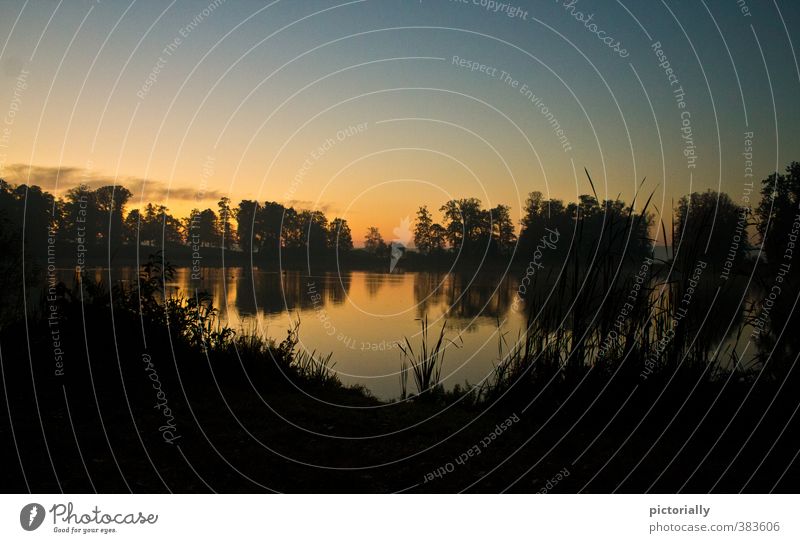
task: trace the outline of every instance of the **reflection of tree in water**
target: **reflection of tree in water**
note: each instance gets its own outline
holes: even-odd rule
[[[735,277],[721,284],[709,266],[698,272],[697,264],[684,274],[672,270],[671,276],[666,276],[668,268],[655,264],[638,288],[636,278],[642,268],[625,265],[616,276],[595,281],[587,280],[585,274],[564,273],[556,278],[548,278],[531,284],[526,293],[526,302],[520,305],[521,314],[529,315],[530,335],[541,351],[549,345],[556,347],[562,358],[568,356],[578,364],[595,362],[599,353],[610,346],[625,344],[626,348],[641,354],[653,353],[659,340],[665,340],[661,348],[671,360],[702,361],[727,366],[733,353],[737,335],[743,330],[747,280],[743,277]]]
[[[324,293],[324,299],[329,303],[337,305],[345,302],[350,291],[352,280],[352,272],[348,271],[341,271],[337,272],[325,272],[324,279],[320,281],[325,284]]]
[[[270,298],[264,298],[270,301],[269,306],[265,305],[264,311],[272,312],[297,309],[309,309],[314,307],[315,293],[322,296],[321,300],[325,300],[324,293],[326,285],[324,279],[315,276],[309,277],[293,271],[284,271],[277,276],[280,282],[275,292],[270,294]]]
[[[385,274],[381,274],[367,273],[364,277],[365,285],[369,298],[375,298],[380,290],[384,285],[386,281]]]
[[[256,304],[253,285],[255,280],[252,272],[248,273],[241,273],[236,280],[237,286],[236,308],[241,316],[253,316],[256,312]]]
[[[500,318],[506,315],[510,308],[513,289],[510,279],[506,277],[499,281],[497,277],[474,276],[455,273],[446,274],[432,273],[417,273],[414,277],[414,293],[418,317],[445,311],[453,318],[473,319],[477,317]]]
[[[230,268],[210,267],[201,269],[200,273],[201,279],[192,279],[193,271],[189,268],[176,268],[174,272],[174,280],[165,284],[168,296],[186,296],[193,297],[197,295],[206,294],[210,296],[214,307],[218,309],[220,317],[227,317],[229,309],[238,308],[239,291],[242,287],[242,281],[243,270],[239,268]],[[135,282],[135,276],[125,281],[127,285]],[[129,272],[134,271],[129,268],[123,268]],[[251,289],[249,283],[245,283],[248,289]]]
[[[432,315],[440,313],[438,306],[443,304],[444,291],[446,287],[445,283],[451,280],[450,274],[439,273],[435,272],[420,272],[414,274],[413,287],[413,292],[417,318],[421,318],[428,314]]]
[[[352,280],[350,272],[342,272],[341,274],[329,273],[317,276],[308,276],[296,271],[285,271],[278,273],[257,271],[252,274],[241,274],[237,279],[237,289],[236,306],[241,316],[253,315],[258,311],[270,314],[299,309],[303,310],[326,304],[342,304],[347,297]]]
[[[721,363],[726,363],[730,356],[729,349],[725,341],[740,330],[743,321],[747,298],[747,281],[745,277],[734,277],[730,281],[720,284],[715,276],[711,276],[712,270],[709,270],[692,295],[691,305],[688,316],[682,323],[685,327],[685,340],[692,345],[692,349],[698,357],[700,353],[713,353],[718,350],[717,356]],[[715,291],[719,286],[719,294]]]

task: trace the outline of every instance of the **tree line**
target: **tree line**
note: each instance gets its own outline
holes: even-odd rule
[[[438,208],[438,218],[423,204],[405,238],[386,241],[377,227],[370,226],[364,234],[364,252],[382,257],[388,254],[393,242],[405,248],[412,241],[420,256],[454,255],[470,259],[503,256],[526,260],[546,230],[559,231],[565,241],[548,254],[556,260],[569,251],[604,254],[621,252],[634,257],[650,254],[656,237],[672,239],[674,256],[690,258],[700,251],[711,260],[739,260],[752,248],[752,233],[765,240],[764,252],[768,261],[779,262],[786,243],[781,232],[791,232],[797,216],[800,199],[800,163],[792,162],[783,173],[776,172],[762,181],[759,202],[747,192],[738,204],[726,193],[711,191],[687,195],[679,200],[666,224],[654,224],[654,215],[639,201],[629,205],[618,198],[601,200],[595,195],[580,195],[577,202],[566,203],[534,191],[528,195],[518,226],[512,219],[510,206],[499,204],[487,209],[478,198],[451,199]],[[105,247],[113,251],[123,246],[221,248],[270,257],[282,250],[308,251],[312,255],[335,252],[348,253],[354,249],[354,237],[346,218],[328,218],[322,211],[300,210],[270,201],[241,200],[235,207],[227,196],[220,199],[215,208],[193,209],[186,217],[178,218],[164,205],[148,203],[141,208],[133,208],[131,190],[114,184],[93,189],[82,186],[70,189],[59,199],[35,185],[13,185],[0,179],[0,244],[8,249],[12,243],[24,242],[27,254],[44,254],[50,244],[63,242]]]

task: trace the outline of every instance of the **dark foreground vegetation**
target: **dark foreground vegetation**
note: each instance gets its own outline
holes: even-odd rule
[[[203,297],[162,300],[159,293],[169,273],[154,262],[144,269],[138,292],[88,283],[70,290],[62,286],[36,317],[3,329],[2,374],[8,410],[1,419],[5,462],[1,487],[7,491],[61,492],[275,491],[539,491],[545,487],[557,492],[660,491],[796,491],[796,374],[779,360],[750,368],[725,368],[681,339],[648,371],[644,349],[622,341],[601,362],[591,366],[569,361],[569,339],[542,349],[537,329],[504,356],[495,376],[479,387],[444,391],[423,365],[411,379],[406,400],[381,404],[362,389],[342,386],[332,371],[330,359],[298,350],[296,328],[280,343],[236,333],[216,323],[214,310]],[[422,362],[438,363],[436,332],[427,345],[409,342]]]
[[[5,464],[1,483],[4,490],[45,492],[288,491],[390,491],[714,492],[798,491],[797,386],[799,269],[786,256],[800,229],[800,167],[793,163],[786,174],[765,180],[764,200],[752,215],[718,195],[690,197],[680,204],[671,231],[672,246],[663,260],[643,250],[628,251],[629,238],[649,220],[647,200],[638,214],[624,208],[602,220],[586,213],[559,227],[545,212],[531,230],[530,265],[524,269],[516,302],[528,313],[528,327],[517,335],[501,334],[496,371],[483,382],[447,390],[440,384],[441,366],[450,343],[445,331],[423,329],[420,338],[407,340],[398,363],[406,390],[396,402],[379,402],[364,389],[342,386],[333,371],[335,360],[298,348],[302,324],[275,341],[224,327],[207,297],[198,292],[164,298],[172,270],[159,255],[145,265],[137,285],[100,285],[83,276],[75,285],[47,284],[38,305],[23,318],[5,317],[0,334],[4,403],[0,426]],[[756,227],[765,242],[761,259],[751,257],[746,239],[740,239],[731,253],[739,221],[728,222],[723,235],[713,228],[719,207],[725,204]]]

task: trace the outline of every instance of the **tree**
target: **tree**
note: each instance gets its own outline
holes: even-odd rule
[[[208,208],[190,216],[189,230],[192,242],[204,247],[215,247],[222,239],[222,233],[219,228],[220,222],[215,212],[212,209]]]
[[[509,254],[513,250],[516,239],[514,225],[510,215],[510,207],[501,204],[490,210],[491,222],[491,236],[494,247],[500,254]]]
[[[387,247],[377,227],[372,226],[368,228],[365,238],[364,248],[368,252],[375,254],[380,254],[384,253]]]
[[[482,209],[480,200],[473,198],[465,198],[467,199],[451,200],[440,208],[444,215],[448,240],[453,249],[458,250],[467,255],[475,255],[480,249],[481,245],[488,244],[491,236],[491,222],[487,213]]]
[[[583,218],[589,219],[602,212],[602,211],[597,200],[594,196],[583,194],[585,195],[579,195],[579,201],[576,208]]]
[[[16,201],[16,211],[13,215],[14,224],[20,229],[20,237],[24,245],[24,250],[27,258],[32,257],[43,259],[46,253],[49,233],[56,223],[52,214],[54,206],[54,200],[52,195],[42,190],[37,186],[20,185],[14,189],[12,198]],[[24,215],[24,228],[22,227]]]
[[[145,207],[144,211],[141,216],[138,235],[141,243],[148,245],[155,245],[160,238],[158,215],[158,207],[149,202]]]
[[[275,202],[266,202],[259,210],[256,219],[255,233],[260,242],[257,249],[262,250],[266,249],[276,254],[282,246],[291,247],[300,247],[301,233],[298,225],[297,216],[293,208],[287,209],[282,205]]]
[[[757,229],[763,243],[764,251],[768,262],[774,266],[782,260],[787,241],[787,234],[793,230],[792,224],[795,222],[800,204],[800,163],[793,162],[786,167],[785,174],[773,173],[763,180],[761,191],[762,198],[756,211],[758,219]]]
[[[543,199],[543,194],[539,191],[534,191],[529,194],[525,204],[523,216],[520,222],[521,226],[521,234],[531,228],[537,227],[542,215]]]
[[[673,236],[673,244],[677,259],[693,266],[696,260],[702,259],[719,268],[728,259],[739,261],[745,256],[750,247],[746,232],[748,217],[747,210],[736,205],[727,194],[709,190],[703,193],[693,193],[680,199],[676,212],[676,227]]]
[[[102,222],[97,203],[97,193],[82,185],[68,190],[66,194],[64,208],[65,213],[64,232],[66,238],[75,240],[79,238],[86,244],[94,244],[101,238]],[[22,189],[24,185],[17,188],[17,190]]]
[[[450,200],[439,209],[443,214],[447,240],[453,249],[461,248],[462,242],[464,238],[465,229],[461,211],[459,205],[459,201],[455,200]]]
[[[98,212],[99,228],[99,237],[106,240],[111,247],[118,247],[124,240],[124,219],[125,207],[132,195],[131,191],[121,186],[111,185],[98,188],[95,192],[95,200]]]
[[[347,252],[353,249],[353,243],[351,230],[346,220],[337,217],[330,222],[328,233],[328,247],[343,252]]]
[[[236,232],[233,227],[231,222],[233,215],[230,204],[230,199],[227,197],[222,197],[218,203],[218,209],[219,213],[218,218],[218,228],[221,239],[220,247],[229,248],[235,244],[236,244]]]
[[[142,217],[140,211],[137,209],[132,209],[124,219],[124,239],[126,243],[136,244],[140,237],[139,233],[142,222]]]
[[[433,223],[431,215],[426,206],[421,206],[418,211],[414,234],[414,243],[416,248],[420,253],[425,254],[430,253],[432,247],[431,243],[431,230]]]
[[[259,202],[248,200],[242,200],[234,212],[237,224],[237,237],[242,251],[247,254],[252,253],[255,247],[259,248],[262,238],[256,230],[256,218],[260,211]]]
[[[279,222],[279,232],[281,240],[281,245],[286,248],[298,248],[303,246],[303,235],[301,222],[298,214],[294,208],[290,207],[283,210],[281,218]]]
[[[180,219],[177,218],[168,213],[166,207],[160,206],[164,209],[160,215],[162,230],[162,236],[165,244],[171,243],[174,244],[182,244],[186,241],[182,232],[183,228]]]
[[[21,206],[14,187],[0,177],[0,251],[4,257],[0,261],[0,329],[3,329],[7,321],[15,321],[25,314],[25,303],[23,299],[21,286],[27,282],[23,272],[24,266],[20,249],[23,247],[21,226]],[[31,253],[26,250],[26,257]]]
[[[796,243],[800,208],[800,162],[791,162],[783,174],[775,172],[762,181],[761,200],[756,210],[758,219],[757,228],[768,264],[773,269],[770,273],[776,286],[779,276],[781,292],[793,294],[778,296],[773,299],[765,296],[756,310],[763,316],[767,307],[771,304],[768,315],[756,341],[760,351],[769,354],[762,369],[779,376],[784,371],[790,371],[800,349],[800,337],[797,333],[785,332],[800,329],[800,313],[795,306],[796,298],[794,294],[800,291],[800,268],[791,261],[794,249],[789,245]]]
[[[431,253],[441,252],[445,250],[447,246],[447,231],[444,227],[437,223],[431,224],[430,233],[430,249]]]
[[[298,221],[300,228],[302,243],[310,253],[319,254],[325,251],[327,247],[328,237],[328,221],[324,214],[320,211],[315,211],[303,210],[298,215]]]
[[[594,196],[581,195],[578,202],[566,205],[560,200],[544,198],[539,191],[529,193],[521,222],[518,249],[519,254],[525,257],[535,251],[538,243],[548,229],[566,234],[576,233],[574,239],[546,252],[547,258],[564,258],[570,250],[586,264],[592,258],[623,254],[638,260],[650,254],[652,244],[649,234],[653,216],[637,214],[620,199],[605,200],[601,206]]]
[[[541,228],[546,224],[554,222],[565,214],[566,209],[564,205],[563,201],[555,199],[544,199],[542,193],[538,191],[533,191],[529,195],[526,201],[524,212],[521,222],[522,229],[520,236],[521,240],[525,231],[535,231]]]

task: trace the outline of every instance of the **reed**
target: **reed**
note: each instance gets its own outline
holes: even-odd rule
[[[707,366],[719,363],[708,342],[695,340],[690,332],[696,331],[697,319],[676,319],[699,252],[700,240],[684,240],[683,259],[674,260],[679,247],[672,246],[673,258],[668,262],[657,262],[652,253],[639,263],[627,250],[630,245],[643,240],[630,240],[634,233],[643,231],[642,221],[649,221],[647,211],[652,198],[652,192],[640,212],[633,212],[637,197],[624,212],[605,214],[599,234],[588,241],[593,251],[585,250],[590,218],[578,206],[574,220],[574,235],[558,276],[543,278],[541,288],[537,288],[540,276],[534,275],[526,297],[527,321],[525,330],[519,332],[514,343],[508,341],[507,333],[498,333],[498,361],[491,376],[480,389],[483,400],[495,400],[514,388],[528,396],[549,386],[562,383],[574,385],[589,371],[631,380],[642,379],[642,375],[672,371],[685,362],[689,366]],[[586,173],[596,199],[591,176]],[[666,230],[662,222],[662,232],[666,239]],[[654,240],[644,240],[651,245]]]
[[[413,347],[409,338],[405,337],[405,345],[399,344],[402,358],[401,373],[401,381],[410,369],[417,391],[417,396],[433,396],[442,391],[441,374],[446,351],[449,346],[459,347],[458,343],[445,337],[446,320],[443,324],[435,341],[432,343],[429,333],[428,319],[426,314],[421,320],[421,328],[420,345],[416,351]],[[402,394],[406,394],[405,388]]]
[[[331,363],[333,352],[326,355],[317,354],[315,350],[309,351],[299,351],[293,359],[292,366],[301,378],[312,384],[320,386],[329,386],[341,384],[336,373],[333,369],[335,362]]]

